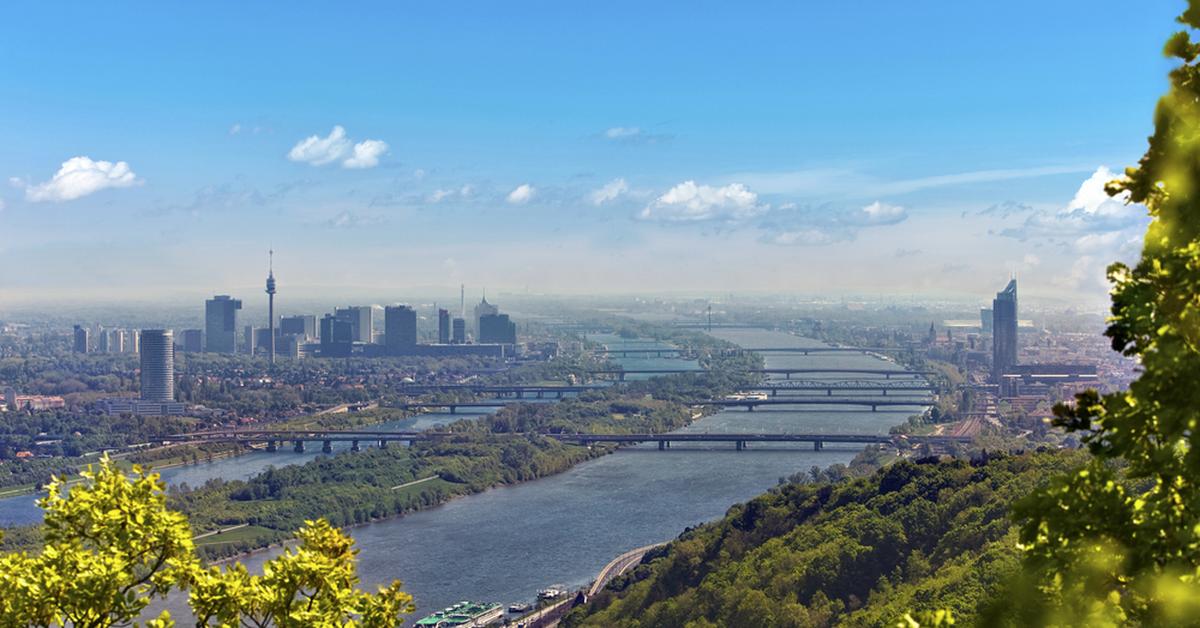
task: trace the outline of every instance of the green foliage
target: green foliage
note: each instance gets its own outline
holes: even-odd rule
[[[199,626],[275,625],[282,627],[335,626],[356,626],[386,628],[396,625],[398,615],[414,611],[411,596],[403,592],[397,580],[374,595],[359,591],[354,561],[356,551],[350,538],[323,520],[306,522],[297,534],[302,544],[265,564],[263,576],[252,576],[240,563],[221,571],[217,566],[200,572],[192,583],[191,604]]]
[[[7,626],[35,625],[106,626],[130,622],[145,608],[151,598],[185,584],[196,564],[189,526],[182,514],[168,510],[158,477],[135,470],[136,477],[131,481],[106,457],[95,471],[84,472],[88,485],[75,487],[68,493],[60,480],[52,481],[48,496],[39,502],[46,511],[44,529],[45,545],[39,554],[16,553],[0,556],[0,624]]]
[[[1045,617],[1093,617],[1105,623],[1169,624],[1184,600],[1197,598],[1196,576],[1200,567],[1200,412],[1200,249],[1200,65],[1196,64],[1200,45],[1192,42],[1192,29],[1200,28],[1200,3],[1193,0],[1179,21],[1190,30],[1175,34],[1166,45],[1166,53],[1182,62],[1170,73],[1170,89],[1155,109],[1155,131],[1140,165],[1108,185],[1109,194],[1147,206],[1151,217],[1140,261],[1133,268],[1117,263],[1108,268],[1113,286],[1109,335],[1114,349],[1139,360],[1144,371],[1128,391],[1101,396],[1093,392],[1078,396],[1074,405],[1056,407],[1056,423],[1079,434],[1094,458],[1084,469],[1061,478],[1020,505],[1021,538],[1033,581],[1024,586],[1029,599],[1045,596],[1027,608],[1043,608]]]
[[[46,543],[39,553],[15,552],[0,555],[0,626],[50,626],[103,627],[134,624],[153,598],[165,596],[170,590],[190,588],[198,626],[286,626],[396,626],[400,615],[413,611],[412,598],[395,582],[371,595],[358,590],[352,539],[323,520],[306,522],[299,532],[300,546],[267,563],[263,576],[251,576],[243,566],[203,569],[195,556],[191,530],[183,514],[168,509],[163,487],[157,476],[135,467],[132,480],[105,456],[97,469],[84,472],[85,483],[68,490],[59,479],[51,482],[49,495],[39,503],[47,511],[42,529]],[[149,627],[175,625],[166,611],[146,623]]]
[[[649,554],[643,564],[615,581],[586,607],[570,617],[567,625],[633,627],[706,625],[743,626],[892,626],[912,608],[943,609],[909,616],[920,625],[948,625],[952,619],[970,626],[995,590],[1020,568],[1014,527],[1008,516],[1008,506],[1038,486],[1046,475],[1079,465],[1079,455],[1049,452],[1000,457],[978,462],[900,461],[864,478],[836,483],[792,483],[731,509],[723,520],[691,529],[663,550]]]

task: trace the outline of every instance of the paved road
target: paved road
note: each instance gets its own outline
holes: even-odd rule
[[[639,563],[647,552],[653,549],[665,545],[665,543],[658,543],[631,550],[621,555],[609,562],[601,571],[587,592],[589,598],[595,595],[600,591],[614,578],[624,573]]]

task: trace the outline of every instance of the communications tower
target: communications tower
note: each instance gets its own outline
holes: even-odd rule
[[[269,273],[266,282],[266,288],[265,292],[268,294],[269,338],[269,357],[271,366],[275,364],[276,343],[275,330],[275,319],[273,311],[273,303],[276,292],[276,283],[273,273],[273,249],[269,251]]]

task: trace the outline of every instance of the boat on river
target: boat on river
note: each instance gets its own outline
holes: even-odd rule
[[[463,601],[427,616],[415,622],[416,626],[424,628],[477,628],[489,625],[504,616],[504,609],[499,603],[483,603]]]

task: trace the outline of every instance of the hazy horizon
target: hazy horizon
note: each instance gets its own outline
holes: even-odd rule
[[[730,293],[991,295],[1013,272],[1022,276],[1022,296],[1102,307],[1108,298],[1102,269],[1113,260],[1137,256],[1145,212],[1103,195],[1102,184],[1142,154],[1169,63],[1159,54],[1176,6],[1164,0],[1137,11],[1019,2],[998,6],[843,6],[713,7],[683,15],[664,7],[539,5],[528,20],[509,20],[500,6],[370,4],[358,11],[303,3],[284,15],[271,6],[141,7],[135,21],[120,7],[78,6],[76,19],[61,22],[50,4],[13,6],[0,34],[0,62],[9,70],[0,92],[0,172],[9,184],[0,193],[0,300],[7,304],[181,299],[226,292],[247,299],[263,290],[268,248],[274,248],[281,297],[404,299],[416,289],[465,283],[494,292],[577,294]],[[325,29],[356,36],[325,40]]]

